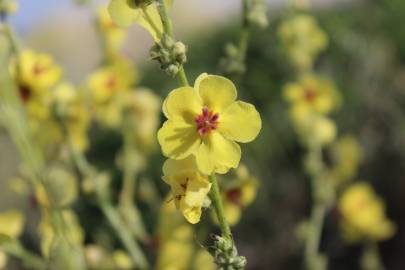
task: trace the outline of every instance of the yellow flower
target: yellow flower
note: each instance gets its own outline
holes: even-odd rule
[[[323,146],[330,144],[336,138],[337,130],[335,123],[330,119],[324,116],[314,113],[309,114],[305,114],[306,117],[294,122],[296,131],[299,135],[301,140],[304,145],[308,146],[312,145]]]
[[[0,215],[0,233],[1,235],[5,235],[11,238],[18,238],[22,232],[24,227],[25,219],[23,215],[20,211],[16,210],[6,210],[8,211],[1,212]]]
[[[349,242],[355,242],[363,240],[368,240],[379,241],[387,239],[393,236],[395,232],[395,226],[385,215],[385,207],[383,202],[380,197],[376,194],[368,183],[360,182],[351,186],[344,192],[339,201],[339,209],[342,216],[341,226],[344,238]]]
[[[84,98],[82,92],[77,90],[71,85],[68,83],[61,83],[56,87],[52,93],[52,100],[54,108],[58,114],[63,120],[71,139],[72,146],[78,151],[83,151],[87,149],[89,143],[88,140],[87,132],[90,122],[89,112],[86,107]],[[59,134],[62,139],[64,134]]]
[[[111,0],[108,9],[112,19],[117,25],[122,27],[126,27],[134,23],[138,24],[147,30],[152,36],[155,41],[156,42],[160,41],[163,31],[163,25],[159,13],[157,9],[157,4],[154,0],[151,4],[141,4],[137,5],[136,2],[143,2],[141,1],[117,0]],[[172,0],[166,0],[166,5],[171,6]]]
[[[62,73],[61,68],[54,63],[52,57],[46,54],[39,53],[26,49],[28,50],[22,50],[17,59],[11,63],[10,69],[17,82],[17,85],[20,97],[24,105],[28,115],[31,128],[35,131],[40,129],[40,122],[43,122],[49,119],[50,115],[49,102],[49,89],[55,85],[61,77]]]
[[[209,75],[204,73],[197,78],[194,87],[182,87],[171,91],[163,104],[163,112],[168,119],[158,133],[158,140],[162,148],[163,155],[176,160],[183,159],[191,155],[195,156],[199,170],[206,174],[210,174],[214,172],[225,173],[231,168],[237,168],[241,157],[241,147],[234,141],[245,143],[252,141],[258,134],[261,128],[261,121],[260,116],[253,105],[240,101],[236,101],[237,93],[234,84],[229,80],[221,76]]]
[[[191,225],[186,223],[184,219],[176,210],[173,204],[168,204],[166,200],[163,204],[160,212],[160,216],[158,228],[158,237],[159,249],[156,268],[158,270],[186,270],[193,264],[195,269],[203,269],[207,270],[216,269],[212,258],[206,250],[198,250],[195,241],[195,234]],[[190,261],[194,258],[193,253],[196,256],[194,262]]]
[[[137,78],[137,74],[135,69],[130,63],[123,59],[111,65],[100,69],[90,76],[88,80],[87,86],[89,90],[93,108],[92,109],[97,120],[98,120],[103,124],[109,127],[118,127],[121,123],[122,118],[123,98],[128,91],[130,91],[131,87],[135,82]]]
[[[340,98],[336,89],[333,83],[327,79],[319,78],[311,74],[303,75],[298,82],[288,84],[284,87],[283,92],[284,98],[292,105],[292,109],[291,113],[293,118],[305,117],[305,113],[314,112],[321,114],[328,114],[339,106],[340,102]]]
[[[47,54],[37,53],[30,50],[23,50],[19,55],[18,60],[12,66],[12,70],[15,75],[19,85],[20,96],[24,102],[42,95],[51,87],[55,85],[61,77],[62,73],[61,68],[54,63],[52,57]]]
[[[133,123],[133,132],[136,141],[137,147],[147,153],[156,146],[157,142],[156,138],[156,134],[160,121],[160,113],[161,99],[150,90],[142,88],[139,88],[134,91],[128,92],[128,95],[124,98],[126,113],[131,119],[131,123]]]
[[[300,69],[307,69],[311,67],[317,55],[327,47],[328,41],[327,35],[325,33],[319,26],[313,16],[301,14],[294,17],[283,22],[278,29],[279,38],[281,39],[282,45],[293,64]]]
[[[222,196],[224,204],[224,210],[226,219],[231,226],[236,225],[240,219],[241,215],[243,209],[250,205],[256,197],[257,193],[258,183],[257,179],[256,179],[250,175],[247,169],[243,164],[236,171],[237,178],[230,182],[226,182],[223,186],[222,191]]]
[[[193,224],[199,222],[201,216],[203,203],[211,187],[211,184],[208,180],[207,176],[199,172],[196,165],[195,159],[192,155],[187,158],[182,160],[177,160],[167,159],[163,166],[163,174],[164,172],[163,180],[171,186],[174,203],[188,221]]]
[[[113,22],[107,9],[104,6],[99,9],[98,16],[98,24],[101,32],[104,38],[107,53],[113,57],[117,55],[117,52],[122,45],[125,38],[125,31],[119,27]]]
[[[336,185],[340,184],[343,182],[350,180],[355,176],[363,154],[361,146],[354,136],[350,135],[346,135],[342,137],[331,146],[331,159],[333,164],[331,168],[329,173],[330,177]]]
[[[120,93],[124,92],[129,90],[131,86],[135,81],[136,75],[132,66],[128,62],[124,61],[120,61],[110,66],[104,67],[98,70],[89,77],[87,84],[93,99],[96,103],[105,103],[109,101]]]

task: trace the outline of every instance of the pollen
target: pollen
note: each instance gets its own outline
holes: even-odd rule
[[[195,118],[195,121],[197,128],[198,133],[202,136],[208,134],[213,130],[217,129],[218,125],[218,121],[219,117],[218,113],[215,113],[211,111],[206,107],[202,108],[202,113]]]

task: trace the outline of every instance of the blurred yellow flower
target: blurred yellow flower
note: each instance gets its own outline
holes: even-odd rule
[[[5,235],[11,238],[18,238],[22,232],[24,227],[25,219],[23,215],[20,211],[16,210],[6,210],[8,211],[1,212],[0,215],[0,234]]]
[[[137,71],[127,60],[121,59],[111,65],[101,68],[88,77],[87,87],[90,93],[91,102],[92,106],[92,110],[97,120],[109,127],[117,127],[121,124],[122,118],[122,113],[124,102],[123,100],[127,92],[129,92],[132,86],[137,81]]]
[[[160,97],[154,94],[150,89],[138,88],[134,91],[128,92],[127,96],[124,99],[126,111],[126,115],[131,118],[133,133],[135,137],[136,144],[139,149],[146,153],[150,152],[157,144],[156,134],[160,121],[160,115],[161,101]]]
[[[239,222],[243,209],[250,205],[256,197],[257,193],[258,183],[257,179],[250,175],[246,167],[242,164],[236,171],[237,178],[230,182],[224,182],[222,190],[222,194],[224,206],[224,210],[226,219],[231,226],[235,225]]]
[[[116,24],[122,27],[126,27],[134,23],[138,24],[147,30],[152,36],[155,41],[156,42],[160,41],[163,33],[163,25],[159,13],[157,9],[157,3],[154,1],[148,1],[140,0],[136,1],[120,0],[111,0],[108,9],[112,19]],[[166,5],[171,6],[172,0],[166,0]]]
[[[330,152],[332,165],[329,171],[329,176],[335,184],[335,185],[339,185],[346,181],[352,180],[356,176],[357,170],[363,156],[363,152],[361,146],[355,137],[351,135],[345,135],[337,140],[334,144],[332,144]]]
[[[328,46],[328,39],[326,34],[319,26],[314,17],[304,14],[299,14],[285,21],[279,26],[278,35],[281,40],[282,45],[291,61],[297,68],[305,70],[310,68],[313,64],[314,60],[318,55],[321,52]]]
[[[163,155],[176,160],[183,159],[191,155],[195,156],[199,170],[206,174],[216,173],[226,173],[229,169],[238,167],[241,156],[240,146],[234,141],[245,143],[252,141],[258,134],[261,128],[261,118],[253,105],[240,101],[236,101],[237,93],[234,84],[229,80],[223,77],[204,73],[197,78],[194,87],[183,87],[173,90],[163,102],[163,112],[168,119],[158,133],[158,140],[162,148]]]
[[[192,227],[186,223],[184,219],[175,208],[173,204],[168,204],[166,199],[161,208],[158,230],[158,245],[159,249],[156,267],[157,270],[187,270],[193,265],[195,269],[211,270],[216,269],[212,258],[207,251],[200,249],[196,246],[195,239],[195,234]],[[190,261],[194,258],[194,253],[195,255],[194,262]]]
[[[105,103],[109,101],[118,94],[129,90],[131,86],[136,80],[136,76],[135,69],[127,62],[123,60],[112,65],[101,68],[89,76],[87,84],[90,91],[91,96],[94,102],[101,104]]]
[[[18,83],[21,98],[25,103],[31,99],[34,99],[41,95],[58,82],[62,75],[62,69],[54,63],[52,58],[49,54],[37,53],[31,50],[26,49],[20,53],[17,61],[12,64],[12,71],[15,76]]]
[[[89,143],[88,141],[87,130],[90,124],[90,119],[89,112],[85,103],[84,96],[81,91],[77,90],[69,83],[60,83],[52,92],[52,104],[58,115],[63,121],[71,140],[72,146],[78,151],[83,151],[87,149]],[[62,133],[60,136],[65,137]]]
[[[50,117],[51,114],[49,106],[49,90],[58,82],[62,75],[62,69],[54,63],[52,58],[49,54],[38,53],[28,49],[26,49],[21,51],[17,59],[11,62],[10,70],[15,78],[20,97],[28,114],[30,126],[34,134],[42,128],[42,122],[47,121]]]
[[[307,146],[324,146],[329,144],[333,142],[337,135],[337,131],[336,124],[330,119],[324,116],[314,113],[307,115],[307,117],[298,122],[294,122],[296,131],[298,133],[303,144]]]
[[[108,11],[106,7],[102,6],[99,10],[98,15],[98,22],[99,28],[104,39],[106,52],[112,57],[115,57],[117,54],[117,52],[122,45],[124,41],[126,34],[124,30],[116,25],[112,20]]]
[[[340,98],[337,90],[333,83],[329,80],[317,77],[312,74],[306,74],[300,78],[298,82],[287,84],[283,90],[283,95],[286,101],[288,101],[292,106],[291,115],[294,119],[299,121],[299,118],[304,118],[306,113],[315,112],[321,114],[328,114],[339,106],[340,102]]]
[[[187,158],[182,160],[174,160],[170,159],[166,160],[163,166],[163,174],[164,172],[163,180],[171,186],[174,201],[176,208],[180,210],[184,217],[192,224],[198,223],[200,219],[202,211],[201,209],[208,193],[210,191],[211,185],[207,176],[199,172],[196,163],[195,159],[192,155]]]
[[[385,207],[383,202],[380,197],[376,194],[368,183],[364,182],[359,182],[348,187],[339,200],[338,205],[342,217],[341,226],[343,237],[349,242],[357,242],[363,240],[381,241],[389,238],[394,235],[396,226],[385,216]]]

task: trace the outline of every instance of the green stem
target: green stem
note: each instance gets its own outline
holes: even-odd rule
[[[18,41],[14,32],[8,23],[3,23],[3,26],[4,32],[6,35],[6,36],[10,43],[13,55],[14,55],[17,57],[18,57],[20,50],[20,46]]]
[[[324,195],[327,183],[323,177],[325,169],[322,158],[322,148],[312,144],[309,149],[309,155],[308,155],[310,166],[309,173],[311,177],[311,184],[313,196],[313,204],[311,212],[311,217],[309,223],[309,229],[305,245],[305,259],[306,269],[311,270],[322,270],[326,269],[327,261],[327,257],[319,252],[319,248],[324,224],[324,220],[328,209],[328,202]]]
[[[117,210],[112,205],[105,193],[107,193],[100,187],[100,183],[96,180],[97,172],[89,163],[82,153],[75,150],[72,145],[69,133],[62,121],[60,121],[64,133],[67,137],[70,153],[73,161],[79,171],[83,176],[87,177],[93,181],[96,187],[96,193],[99,205],[103,213],[113,228],[120,240],[128,251],[134,263],[141,269],[148,269],[149,265],[145,255],[143,253],[137,242],[132,237],[131,231],[123,221]]]
[[[114,207],[107,201],[102,201],[104,202],[100,202],[100,206],[104,214],[109,222],[128,251],[135,265],[141,269],[149,269],[149,265],[147,260],[140,247],[133,239],[131,232],[123,222],[121,218]]]
[[[242,0],[242,24],[239,42],[239,50],[241,59],[244,63],[245,60],[248,46],[249,35],[250,37],[249,28],[249,22],[248,18],[249,6],[249,0]]]
[[[218,184],[215,174],[212,174],[209,178],[212,184],[210,192],[210,197],[213,205],[219,222],[223,237],[228,238],[226,239],[232,240],[232,236],[231,231],[229,225],[226,220],[221,196]]]
[[[363,248],[363,252],[361,260],[361,269],[364,270],[385,270],[385,268],[381,259],[377,244],[374,242],[366,242]]]
[[[166,4],[164,0],[158,0],[158,11],[161,18],[165,34],[169,36],[174,39],[174,35],[173,30],[172,23],[168,15],[168,10]],[[185,86],[189,86],[189,84],[186,73],[184,68],[182,67],[177,74],[177,75],[180,85]]]
[[[120,208],[125,220],[128,224],[133,232],[135,237],[142,240],[145,240],[147,236],[146,230],[142,220],[140,212],[136,206],[134,202],[135,195],[136,177],[138,169],[135,167],[137,166],[135,158],[136,157],[135,148],[135,144],[133,136],[133,130],[131,127],[131,123],[130,119],[124,119],[123,132],[123,185],[121,190],[120,199]]]
[[[149,13],[147,9],[147,7],[142,7],[142,11],[144,15],[145,20],[149,23],[155,32],[158,33],[158,36],[162,36],[161,30],[160,30],[154,22]]]
[[[30,269],[43,270],[47,269],[47,265],[45,261],[39,256],[23,248],[20,243],[7,243],[2,246],[2,250],[7,254],[15,257],[21,260],[25,267],[29,268]]]

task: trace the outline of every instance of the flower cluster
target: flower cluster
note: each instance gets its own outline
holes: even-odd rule
[[[157,5],[156,1],[141,1],[115,0],[111,0],[109,5],[108,10],[114,23],[122,27],[126,27],[134,23],[138,24],[144,28],[150,33],[153,38],[155,42],[159,42],[163,35],[163,25],[157,9]],[[172,0],[166,0],[166,5],[171,6]]]
[[[357,242],[363,240],[380,241],[390,238],[395,232],[395,226],[385,215],[385,207],[380,197],[376,195],[371,186],[364,182],[358,182],[348,187],[339,199],[339,209],[342,216],[341,228],[345,239],[349,242]]]
[[[302,15],[297,15],[283,22],[278,30],[278,34],[286,54],[297,69],[302,70],[306,70],[311,68],[314,61],[320,52],[322,52],[326,47],[328,43],[328,39],[325,33],[318,25],[315,19],[311,15],[300,14]]]
[[[340,105],[340,100],[338,92],[332,82],[326,79],[320,78],[312,74],[304,74],[299,80],[298,82],[288,84],[284,87],[283,92],[284,98],[291,104],[289,111],[291,119],[298,134],[299,134],[305,145],[311,145],[316,144],[321,145],[326,145],[332,142],[336,135],[336,128],[334,122],[326,116]]]
[[[158,241],[158,256],[156,269],[160,270],[173,269],[186,269],[191,266],[195,269],[200,270],[212,270],[216,269],[212,258],[207,251],[201,248],[196,248],[194,243],[195,239],[193,227],[186,223],[180,214],[176,210],[173,204],[168,204],[165,202],[162,206],[160,212],[160,218],[158,226],[157,243]]]
[[[227,221],[231,226],[236,225],[239,221],[242,214],[242,210],[249,206],[254,200],[256,198],[258,186],[258,180],[252,176],[250,174],[246,166],[242,164],[236,170],[236,174],[234,178],[230,181],[229,180],[221,182],[222,192],[222,198],[224,203],[224,207],[225,215]]]

